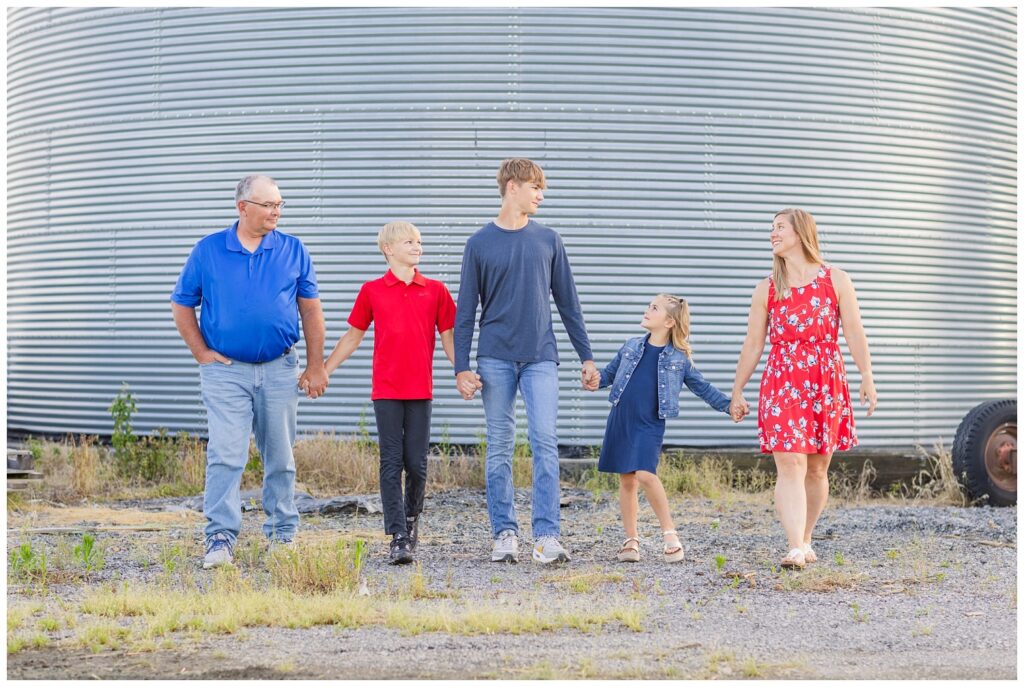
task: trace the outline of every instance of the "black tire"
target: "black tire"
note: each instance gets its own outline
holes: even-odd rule
[[[952,459],[955,473],[971,499],[996,506],[1014,506],[1017,501],[1015,466],[1017,460],[1013,457],[1013,472],[1001,471],[993,466],[994,457],[986,455],[986,450],[991,451],[989,443],[997,429],[1001,436],[1008,436],[1012,433],[1014,448],[1016,444],[1016,400],[1002,400],[985,402],[972,409],[964,418],[957,430],[952,449]]]

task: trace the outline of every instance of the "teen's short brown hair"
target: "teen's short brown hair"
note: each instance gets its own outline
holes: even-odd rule
[[[543,170],[533,160],[518,158],[510,158],[503,161],[497,173],[497,181],[501,196],[504,196],[508,182],[513,180],[519,183],[537,183],[542,189],[546,187],[546,181]]]

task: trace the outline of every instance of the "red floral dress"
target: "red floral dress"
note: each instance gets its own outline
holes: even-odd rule
[[[774,283],[770,282],[768,299],[770,352],[762,375],[758,405],[758,433],[762,453],[785,452],[829,454],[853,448],[857,441],[845,366],[838,342],[839,316],[838,300],[831,278],[831,266],[822,266],[814,280],[806,286],[791,289],[789,298],[776,302]]]

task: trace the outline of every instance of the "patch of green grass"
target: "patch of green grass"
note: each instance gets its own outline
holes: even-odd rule
[[[47,632],[56,632],[60,627],[60,623],[58,619],[51,617],[44,617],[37,622],[37,627],[40,631]]]
[[[42,611],[44,607],[42,604],[20,604],[8,606],[7,613],[7,628],[8,632],[19,629],[24,623],[26,619]]]
[[[774,480],[771,474],[757,466],[752,469],[738,469],[731,460],[706,456],[698,458],[679,453],[664,453],[657,472],[667,493],[696,496],[715,499],[742,493],[752,494],[765,492],[773,486]]]
[[[14,654],[20,651],[26,647],[27,641],[25,637],[13,635],[8,632],[7,643],[7,651],[8,655]]]
[[[272,581],[275,586],[297,593],[328,593],[336,591],[349,591],[357,589],[360,574],[365,560],[367,548],[365,540],[360,539],[352,540],[341,538],[334,541],[327,541],[305,544],[297,541],[290,546],[283,546],[272,549],[267,560],[267,567]]]
[[[541,661],[521,671],[517,671],[516,678],[527,680],[552,680],[557,678],[555,669],[549,661]]]
[[[169,576],[173,574],[183,563],[186,556],[184,548],[181,544],[176,542],[172,543],[163,542],[158,553],[158,559],[162,567],[164,573]]]
[[[545,576],[541,580],[552,583],[575,593],[592,593],[597,587],[607,584],[622,582],[625,578],[623,574],[616,572],[607,572],[598,569],[586,571],[567,571]]]
[[[78,644],[94,653],[98,653],[106,649],[116,650],[120,648],[130,633],[130,629],[111,622],[101,622],[88,625],[80,629],[77,634]]]
[[[75,546],[74,551],[77,563],[88,572],[96,571],[102,568],[104,564],[104,555],[101,547],[97,546],[95,537],[89,533],[83,533],[81,542]]]
[[[456,635],[541,633],[566,628],[586,632],[597,631],[609,624],[617,624],[641,633],[644,612],[637,608],[580,609],[570,605],[558,610],[538,604],[529,607],[501,608],[455,603],[451,601],[389,600],[336,591],[324,594],[299,594],[279,587],[259,588],[240,576],[236,569],[218,569],[207,590],[172,590],[165,587],[105,589],[90,594],[79,605],[83,613],[101,618],[105,622],[91,623],[78,631],[79,643],[95,651],[145,640],[157,642],[177,632],[199,639],[208,634],[233,634],[246,627],[273,627],[306,628],[318,625],[332,625],[345,628],[380,625],[411,635],[427,632],[443,632]]]
[[[759,678],[764,677],[763,670],[763,666],[757,662],[755,658],[747,658],[741,665],[741,674],[746,678]]]
[[[8,575],[9,580],[16,582],[35,582],[45,585],[48,579],[49,571],[46,552],[42,548],[38,549],[34,548],[31,542],[25,542],[11,549],[9,556]]]
[[[619,489],[619,478],[615,475],[611,473],[601,472],[595,467],[588,468],[582,473],[577,481],[577,486],[592,492],[595,498],[600,497],[604,494],[609,493],[616,493]]]
[[[801,664],[793,661],[776,663],[762,661],[752,656],[740,659],[732,650],[720,650],[713,652],[706,657],[706,668],[700,677],[704,679],[732,678],[739,677],[750,679],[777,678],[788,675]]]
[[[450,598],[457,596],[456,592],[433,590],[429,588],[429,580],[425,577],[422,567],[422,563],[417,562],[409,575],[405,587],[399,591],[398,598],[411,599],[427,599]]]
[[[248,569],[258,568],[262,566],[266,549],[261,537],[253,536],[248,536],[239,539],[236,543],[233,553],[233,559],[236,565],[240,565]]]
[[[812,567],[795,574],[784,575],[777,588],[786,591],[796,591],[821,593],[834,591],[838,589],[855,589],[868,579],[867,574],[840,570],[833,570],[822,567]]]
[[[491,607],[477,607],[461,610],[448,606],[437,606],[433,608],[413,608],[409,605],[395,606],[385,609],[386,625],[397,629],[404,634],[413,635],[429,632],[441,632],[460,635],[497,634],[536,634],[568,627],[583,632],[599,631],[607,624],[618,623],[636,632],[642,632],[642,613],[639,609],[619,607],[607,610],[555,610],[539,607],[510,609]]]

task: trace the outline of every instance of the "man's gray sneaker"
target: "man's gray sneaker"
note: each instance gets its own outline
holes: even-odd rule
[[[229,539],[226,535],[218,533],[209,540],[203,562],[203,570],[226,565],[232,565],[232,545]]]
[[[565,563],[570,561],[569,555],[560,544],[556,536],[542,536],[537,539],[534,546],[532,556],[533,560],[544,564]]]
[[[516,563],[518,560],[518,540],[516,532],[512,530],[503,530],[494,541],[491,557],[491,562],[499,562]]]

